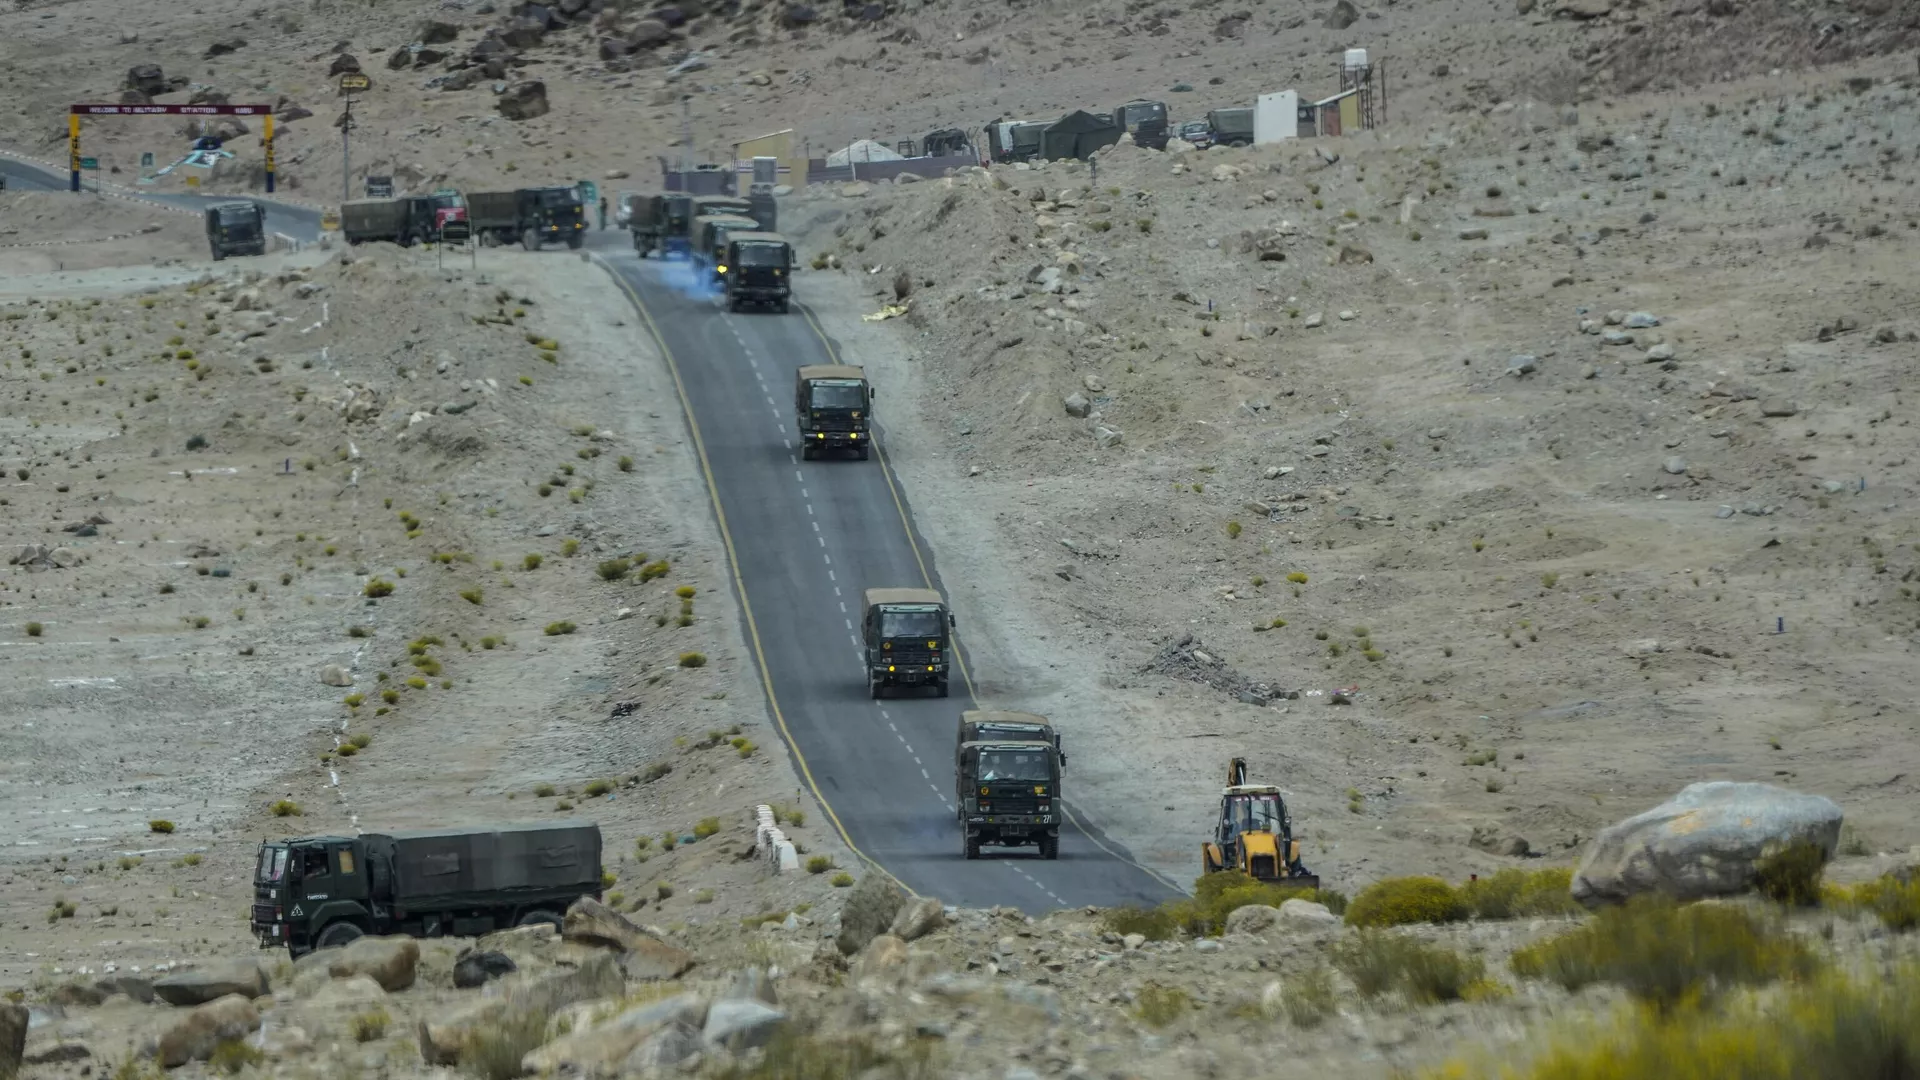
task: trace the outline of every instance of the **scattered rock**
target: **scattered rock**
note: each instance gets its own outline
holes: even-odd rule
[[[1336,0],[1335,4],[1329,9],[1323,20],[1323,26],[1328,29],[1345,30],[1359,19],[1359,11],[1350,0]]]
[[[396,935],[381,937],[364,936],[342,948],[323,950],[312,955],[325,958],[324,966],[333,979],[346,979],[361,975],[370,977],[388,992],[401,991],[413,985],[420,953],[418,943],[410,937]]]
[[[1784,399],[1769,399],[1762,402],[1760,409],[1762,417],[1782,418],[1795,416],[1799,410],[1797,405]]]
[[[1487,229],[1483,228],[1470,228],[1459,231],[1458,236],[1460,240],[1484,240],[1488,238],[1489,234]]]
[[[61,1041],[25,1054],[21,1060],[28,1064],[60,1064],[86,1060],[92,1057],[91,1049],[83,1043],[74,1041]],[[4,1046],[0,1046],[0,1075],[6,1075],[6,1052]]]
[[[656,1033],[674,1026],[697,1030],[706,1022],[707,1006],[694,994],[683,994],[629,1008],[582,1030],[574,1031],[528,1053],[521,1062],[523,1073],[539,1076],[611,1076],[627,1073],[623,1063]]]
[[[880,874],[870,873],[859,881],[848,896],[841,914],[841,928],[836,940],[836,946],[841,955],[851,957],[858,953],[874,938],[887,930],[906,902],[906,895],[895,883]]]
[[[220,1042],[242,1038],[260,1027],[260,1014],[248,997],[234,993],[197,1006],[160,1037],[157,1053],[160,1063],[167,1068],[174,1068],[195,1060],[207,1060]]]
[[[909,901],[899,909],[889,927],[888,934],[905,942],[913,942],[946,924],[944,906],[937,898],[919,897]]]
[[[566,913],[562,934],[563,940],[576,944],[612,949],[622,953],[622,967],[629,978],[653,981],[675,979],[693,967],[694,959],[691,953],[661,940],[638,927],[617,912],[589,896],[583,896],[574,902]]]
[[[309,1004],[320,1007],[363,1009],[373,1006],[387,998],[387,993],[377,981],[363,973],[344,978],[329,978],[305,999]]]
[[[425,45],[445,44],[454,41],[458,36],[458,28],[450,23],[434,20],[428,20],[422,24],[418,32],[419,41]]]
[[[1688,469],[1688,462],[1683,458],[1677,455],[1666,458],[1662,465],[1663,471],[1671,475],[1684,475]]]
[[[852,966],[852,972],[856,978],[866,979],[884,975],[905,967],[909,957],[908,945],[902,940],[890,934],[882,934],[873,938],[863,950]]]
[[[1223,931],[1229,935],[1239,934],[1253,936],[1270,931],[1279,921],[1279,911],[1271,906],[1256,904],[1236,908],[1228,914]]]
[[[1659,343],[1650,347],[1646,354],[1646,361],[1651,362],[1661,362],[1673,360],[1675,354],[1673,346],[1667,343]]]
[[[1304,328],[1317,328],[1323,325],[1324,317],[1322,313],[1318,312],[1314,312],[1309,314],[1303,321]]]
[[[1657,316],[1646,312],[1633,312],[1627,314],[1621,322],[1627,329],[1646,329],[1659,326],[1662,322]]]
[[[708,1009],[701,1035],[702,1042],[711,1047],[722,1047],[735,1052],[766,1045],[779,1031],[787,1019],[784,1012],[755,1000],[716,1001]]]
[[[153,994],[173,1006],[198,1006],[226,996],[236,995],[249,999],[266,995],[270,992],[269,982],[258,963],[249,959],[216,962],[200,968],[172,973],[152,983]]]
[[[246,40],[237,36],[221,39],[209,44],[204,54],[204,58],[210,59],[219,56],[233,53],[247,45]]]
[[[1063,405],[1067,414],[1071,417],[1078,418],[1086,418],[1091,412],[1091,402],[1083,393],[1075,392],[1067,396],[1063,401]]]
[[[510,85],[496,100],[496,107],[504,118],[514,121],[523,121],[546,115],[550,108],[544,83],[539,80],[530,80]]]
[[[358,73],[362,71],[361,65],[357,58],[351,53],[341,52],[334,57],[329,66],[328,75],[333,76],[350,73]]]
[[[339,665],[326,665],[320,671],[320,681],[325,685],[339,687],[353,686],[353,676],[343,667]]]
[[[1608,15],[1612,9],[1612,0],[1561,0],[1553,13],[1557,16],[1562,16],[1584,21],[1598,18]]]
[[[1825,797],[1802,794],[1768,784],[1719,781],[1689,785],[1668,802],[1602,830],[1580,863],[1571,883],[1574,897],[1587,905],[1624,900],[1638,894],[1661,893],[1682,900],[1742,893],[1751,887],[1758,861],[1783,845],[1803,841],[1815,844],[1829,859],[1837,846],[1843,815],[1838,805]]]
[[[1507,857],[1524,857],[1530,852],[1530,845],[1528,841],[1497,826],[1489,825],[1481,825],[1473,827],[1468,844],[1476,850]]]
[[[1106,425],[1095,425],[1093,436],[1096,446],[1102,449],[1113,448],[1121,445],[1124,437],[1120,430]]]
[[[1538,370],[1538,358],[1529,354],[1519,354],[1510,357],[1506,367],[1506,374],[1511,376],[1518,377],[1533,373]]]
[[[501,952],[470,950],[457,959],[452,972],[453,983],[456,988],[467,989],[481,986],[490,981],[515,972],[518,968],[512,958]]]
[[[475,1034],[496,1026],[509,1017],[539,1013],[550,1014],[570,1004],[619,996],[625,990],[625,980],[613,957],[603,954],[590,956],[574,967],[565,967],[533,977],[521,972],[496,982],[497,995],[420,1022],[417,1032],[423,1062],[429,1065],[456,1065]]]
[[[1341,917],[1334,914],[1323,904],[1295,897],[1283,901],[1278,910],[1280,924],[1297,929],[1314,930],[1336,928],[1342,924]]]

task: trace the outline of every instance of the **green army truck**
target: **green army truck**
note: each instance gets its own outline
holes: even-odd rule
[[[870,698],[880,699],[886,691],[903,687],[931,687],[941,699],[949,695],[950,646],[954,620],[939,591],[917,588],[870,588],[865,591],[865,611],[862,625]]]
[[[267,249],[267,236],[264,219],[264,208],[252,201],[229,201],[208,206],[205,212],[205,227],[213,260],[222,260],[231,255],[265,256]]]
[[[579,896],[599,896],[602,889],[601,834],[598,825],[581,819],[554,822],[340,836],[312,836],[262,842],[257,857],[251,927],[263,948],[286,947],[295,958],[317,949],[344,945],[364,935],[475,936],[503,928],[544,923],[560,928],[566,910]]]
[[[729,310],[738,312],[749,304],[768,307],[784,315],[790,308],[793,255],[790,244],[780,234],[764,231],[730,232],[718,269],[722,279]]]
[[[636,253],[641,259],[658,250],[664,259],[686,258],[689,247],[688,229],[693,216],[692,208],[693,198],[684,194],[669,193],[633,195],[629,200],[626,225],[632,237]]]
[[[722,260],[730,234],[758,231],[759,226],[752,218],[731,214],[703,214],[694,218],[690,226],[691,258],[697,280],[704,280],[716,290],[723,286]]]
[[[993,734],[993,724],[980,724],[981,713],[968,712],[962,715],[956,755],[956,793],[959,803],[957,813],[963,827],[965,859],[978,859],[983,845],[1007,847],[1034,846],[1043,859],[1058,859],[1060,826],[1064,816],[1058,804],[1063,757],[1052,729],[1042,718],[1025,714],[983,714],[1025,718],[1014,723],[1041,728],[1028,739],[1015,732],[1009,738]]]
[[[850,450],[861,460],[868,458],[872,441],[871,409],[874,392],[865,379],[863,367],[852,365],[804,365],[796,369],[795,406],[803,459],[812,460],[828,450]]]

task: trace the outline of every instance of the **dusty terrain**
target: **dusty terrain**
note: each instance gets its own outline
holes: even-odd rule
[[[159,205],[88,193],[84,194],[0,191],[0,275],[11,277],[122,266],[146,261],[158,267],[187,260],[204,260],[207,244],[199,220],[189,213]]]
[[[52,970],[163,965],[205,945],[243,941],[254,843],[259,836],[536,817],[569,807],[604,824],[607,863],[631,905],[653,901],[689,921],[750,914],[761,897],[734,897],[731,886],[763,871],[725,859],[669,904],[655,887],[706,861],[693,847],[641,868],[634,838],[685,832],[709,815],[748,832],[755,802],[796,803],[798,784],[765,724],[759,688],[748,672],[703,498],[662,366],[637,344],[615,286],[581,260],[490,257],[478,270],[437,270],[430,256],[372,250],[303,270],[260,259],[183,287],[5,307],[8,512],[16,524],[4,588],[8,744],[0,774],[0,829],[8,838],[0,894],[10,983]],[[620,567],[660,560],[671,570],[646,585]],[[580,787],[602,777],[621,786],[589,802]],[[794,838],[830,854],[832,843],[799,826]],[[348,758],[335,747],[362,734],[372,742]],[[644,784],[639,774],[658,761],[673,771]],[[676,589],[696,590],[687,626]],[[298,818],[267,813],[281,799],[298,805]],[[742,752],[710,732],[754,740]],[[353,685],[322,681],[336,664]],[[559,346],[550,362],[530,340]]]
[[[41,161],[64,154],[64,103],[117,97],[128,66],[149,62],[230,95],[314,109],[284,127],[278,155],[292,197],[329,203],[341,183],[329,68],[343,40],[376,83],[356,107],[355,162],[418,188],[651,176],[689,91],[699,157],[722,157],[731,140],[791,125],[815,148],[1171,92],[1181,119],[1275,86],[1328,93],[1339,48],[1365,44],[1390,65],[1389,124],[1374,133],[1274,148],[1163,154],[1120,146],[1098,161],[796,193],[782,215],[808,261],[799,294],[884,390],[887,450],[958,607],[984,699],[1053,716],[1074,746],[1074,804],[1149,864],[1186,881],[1229,754],[1289,789],[1312,869],[1348,891],[1380,876],[1572,861],[1595,830],[1705,778],[1768,780],[1839,801],[1853,857],[1914,846],[1915,439],[1904,401],[1916,355],[1913,156],[1920,127],[1910,11],[1863,1],[1815,18],[1783,3],[1619,8],[1593,19],[1485,2],[1379,5],[1342,30],[1300,4],[1171,12],[1039,3],[994,12],[931,2],[856,28],[777,29],[772,6],[694,18],[668,46],[600,63],[594,38],[632,32],[643,12],[547,35],[506,82],[544,79],[552,111],[517,123],[497,114],[487,79],[463,91],[421,88],[443,67],[386,68],[428,18],[454,25],[458,58],[507,13],[383,4],[206,4],[132,31],[100,0],[11,5],[0,143]],[[745,962],[804,966],[735,921],[808,903],[829,924],[837,894],[823,878],[769,879],[743,852],[754,802],[801,805],[803,844],[836,855],[765,726],[694,466],[661,371],[611,282],[568,256],[488,253],[477,271],[387,249],[275,257],[201,276],[195,219],[105,199],[83,213],[10,192],[0,239],[0,280],[10,550],[41,544],[3,582],[7,749],[0,753],[0,925],[0,982],[46,994],[68,977],[234,953],[254,842],[263,834],[549,814],[591,780],[675,769],[573,809],[602,821],[622,903],[702,955],[702,978]],[[1300,1043],[1308,1068],[1431,1061],[1459,1038],[1521,1039],[1566,1002],[1454,1005],[1403,1023],[1351,1002],[1344,1024]],[[1211,1037],[1128,1035],[1051,1058],[1034,1032],[990,1045],[1037,1074],[1188,1076],[1235,1068]],[[90,121],[87,142],[130,188],[139,151],[185,142],[176,120]],[[1211,1005],[1258,999],[1268,976],[1174,953],[1141,978],[1181,981]],[[640,863],[633,842],[714,815],[728,824],[716,840]],[[1036,957],[1079,1021],[1133,1005]],[[602,581],[600,562],[641,553],[675,562],[659,582]],[[864,994],[834,1017],[891,1033],[921,1023]],[[260,147],[239,138],[208,188],[247,190]],[[977,942],[933,945],[953,967],[982,962],[990,915],[955,913]],[[1100,954],[1076,914],[1049,921],[1049,953]],[[1501,923],[1457,932],[1496,959],[1531,927]],[[99,1020],[121,1051],[159,1019]],[[412,640],[445,671],[410,689]],[[696,623],[674,626],[680,584],[698,588]],[[701,745],[738,724],[757,752]],[[381,1055],[414,1069],[400,1024]],[[906,292],[906,318],[860,320]],[[351,669],[352,688],[319,681],[327,664]],[[666,75],[697,46],[706,70]]]

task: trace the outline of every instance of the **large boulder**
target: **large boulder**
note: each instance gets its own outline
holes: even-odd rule
[[[544,22],[526,17],[514,18],[501,32],[500,39],[509,47],[515,49],[527,49],[538,45],[543,39],[547,29]]]
[[[157,1056],[164,1067],[173,1068],[198,1060],[206,1060],[220,1043],[244,1037],[261,1026],[260,1014],[251,1000],[241,994],[232,994],[195,1007],[160,1037]]]
[[[852,972],[856,978],[864,979],[882,977],[905,968],[910,956],[910,950],[903,940],[888,934],[882,934],[871,939],[852,966]]]
[[[200,968],[172,973],[154,982],[152,986],[153,994],[169,1004],[186,1007],[201,1005],[229,995],[238,995],[249,999],[264,996],[270,992],[269,981],[257,962],[251,959],[241,959],[216,962]]]
[[[596,954],[575,967],[563,968],[532,977],[522,972],[498,981],[498,994],[447,1013],[420,1020],[417,1037],[424,1062],[429,1065],[457,1065],[474,1035],[495,1027],[505,1018],[516,1015],[549,1014],[575,1003],[619,996],[625,990],[625,980],[613,956]]]
[[[623,954],[623,966],[628,977],[643,980],[664,980],[678,978],[694,965],[692,953],[662,941],[638,927],[617,912],[591,897],[582,896],[570,906],[565,916],[562,934],[564,940],[571,943],[613,949]]]
[[[349,977],[336,979],[330,978],[306,999],[309,1004],[320,1007],[346,1007],[362,1009],[378,1004],[387,998],[387,994],[378,981],[367,975],[356,974]]]
[[[879,873],[869,873],[852,888],[841,914],[841,928],[835,944],[842,955],[850,957],[860,952],[875,937],[888,930],[897,914],[907,901],[906,893],[890,879]]]
[[[1229,935],[1260,935],[1272,929],[1279,921],[1279,910],[1268,905],[1252,904],[1237,908],[1229,913],[1225,922],[1224,932]]]
[[[633,1007],[582,1030],[576,1030],[528,1053],[521,1064],[524,1071],[535,1076],[562,1075],[618,1075],[625,1060],[658,1032],[672,1025],[697,1030],[706,1022],[707,1005],[694,994],[682,994]]]
[[[906,942],[915,941],[945,924],[945,906],[935,897],[916,897],[902,906],[889,925],[887,933]]]
[[[645,18],[636,22],[625,38],[629,52],[645,48],[654,48],[669,43],[673,36],[670,27],[662,20],[655,18]]]
[[[621,1075],[658,1076],[701,1053],[701,1028],[678,1024],[673,1024],[655,1033],[633,1052],[622,1064]]]
[[[523,121],[545,115],[550,109],[544,82],[537,80],[528,80],[511,85],[497,97],[496,106],[499,113],[508,120]]]
[[[1332,913],[1326,905],[1296,897],[1284,900],[1277,910],[1279,925],[1292,930],[1321,930],[1338,928],[1342,923],[1341,917]]]
[[[419,945],[414,939],[404,936],[362,937],[339,950],[326,962],[329,973],[334,979],[345,979],[360,975],[370,976],[385,991],[394,992],[406,989],[413,984],[420,954]]]
[[[0,1000],[0,1076],[14,1076],[19,1071],[23,1057],[29,1023],[29,1013],[26,1007],[12,1002]]]
[[[361,63],[353,54],[343,52],[336,55],[329,65],[328,76],[336,76],[349,73],[358,73],[362,71]]]
[[[436,20],[428,20],[421,25],[418,35],[421,43],[427,45],[442,44],[454,41],[458,36],[458,28],[453,24]]]
[[[1841,808],[1827,798],[1794,792],[1768,784],[1719,781],[1689,785],[1668,802],[1600,831],[1571,879],[1574,899],[1589,905],[1625,900],[1639,894],[1658,893],[1684,900],[1741,893],[1751,888],[1759,861],[1768,854],[1800,841],[1813,843],[1830,859],[1836,847],[1843,819]]]

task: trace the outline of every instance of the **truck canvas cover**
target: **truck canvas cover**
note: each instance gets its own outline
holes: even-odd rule
[[[1052,729],[1046,717],[1020,712],[986,711],[969,710],[962,713],[959,722],[958,742],[962,744],[983,741],[1052,741]]]
[[[521,889],[542,890],[587,884],[597,891],[601,872],[601,835],[597,825],[580,819],[551,823],[502,825],[491,829],[443,829],[364,836],[372,853],[390,852],[394,874],[394,896],[396,900],[460,893]]]
[[[231,225],[254,222],[257,212],[256,204],[249,202],[229,202],[218,204],[210,208],[222,225]]]
[[[900,588],[873,588],[865,591],[865,603],[868,608],[885,605],[945,605],[942,596],[936,591],[928,589]]]
[[[729,234],[728,241],[743,248],[753,245],[775,245],[789,249],[788,261],[790,262],[790,246],[784,236],[777,233],[761,231],[750,231]],[[758,266],[774,264],[754,261],[743,255],[743,264]],[[785,268],[787,262],[781,262],[780,267]]]
[[[818,380],[864,380],[864,367],[849,365],[802,365],[797,370],[797,379],[802,383]]]

